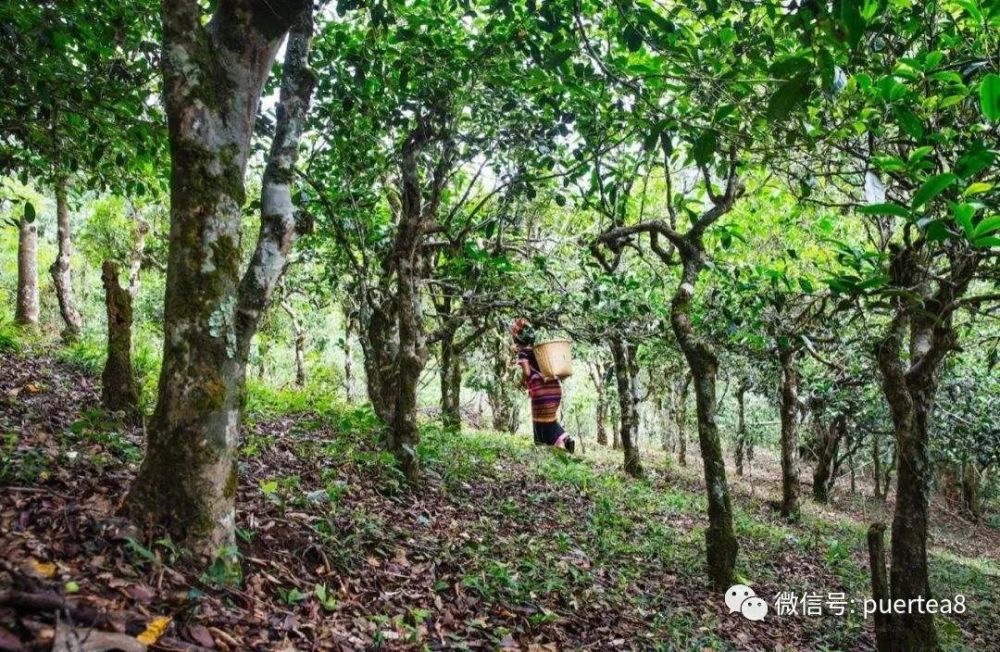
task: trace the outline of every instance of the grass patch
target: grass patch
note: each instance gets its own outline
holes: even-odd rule
[[[24,349],[22,341],[24,334],[22,328],[10,322],[4,321],[0,321],[0,353],[19,353]]]
[[[333,392],[308,385],[304,387],[275,387],[255,378],[247,378],[245,413],[248,419],[266,419],[291,414],[314,412],[327,416],[334,416],[354,411],[346,406]],[[343,430],[340,432],[351,432],[351,430]]]
[[[106,362],[106,348],[94,337],[86,336],[69,343],[58,349],[56,353],[56,359],[64,363],[69,364],[93,376],[100,376]]]
[[[147,415],[154,407],[162,358],[160,348],[155,334],[141,330],[133,331],[132,365],[140,392],[140,407]],[[105,334],[96,330],[88,330],[82,337],[58,348],[55,355],[57,360],[75,367],[94,377],[100,377],[105,366],[107,352]]]

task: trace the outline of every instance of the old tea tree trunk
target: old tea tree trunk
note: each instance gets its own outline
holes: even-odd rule
[[[27,204],[23,215],[19,222],[18,263],[18,276],[17,295],[15,313],[15,323],[24,326],[34,326],[38,324],[40,309],[38,281],[38,264],[37,259],[38,237],[35,211],[33,205]]]
[[[948,353],[957,348],[958,340],[952,318],[975,273],[979,260],[975,253],[956,248],[947,252],[948,268],[933,275],[937,280],[931,281],[930,264],[916,247],[908,246],[895,250],[890,270],[892,288],[918,288],[896,297],[894,317],[884,336],[876,345],[875,354],[881,374],[882,388],[888,404],[894,427],[898,458],[896,503],[892,525],[890,587],[892,601],[905,600],[910,606],[931,598],[927,559],[928,508],[932,471],[929,456],[929,420],[936,394],[938,372]],[[891,616],[891,649],[900,652],[939,650],[933,615],[925,608],[914,607]]]
[[[421,479],[418,453],[417,398],[419,378],[428,358],[421,289],[423,283],[422,246],[425,228],[436,220],[443,190],[449,177],[450,168],[443,154],[430,172],[424,175],[421,161],[435,144],[443,145],[448,139],[447,130],[441,127],[441,115],[432,110],[426,113],[421,110],[412,129],[404,140],[399,155],[398,202],[391,201],[397,222],[391,250],[383,260],[377,284],[363,283],[360,289],[359,336],[363,349],[368,395],[376,414],[384,426],[384,444],[408,481],[414,484]],[[363,280],[369,273],[355,263]]]
[[[744,475],[744,463],[746,456],[748,434],[745,417],[745,399],[748,388],[748,384],[745,379],[741,379],[736,391],[737,405],[737,417],[736,444],[734,454],[734,461],[736,473],[739,477]]]
[[[456,329],[446,324],[442,329],[440,339],[440,365],[441,417],[443,425],[449,429],[457,431],[461,429],[461,421],[462,349],[456,337]],[[450,298],[445,300],[450,304]]]
[[[106,361],[102,376],[102,404],[109,412],[122,412],[129,421],[139,421],[141,417],[139,406],[139,389],[135,378],[131,360],[132,295],[119,284],[119,270],[113,261],[104,261],[102,268],[102,281],[104,286],[107,317],[108,340]]]
[[[220,0],[207,24],[198,0],[164,0],[162,65],[171,154],[171,224],[167,276],[164,353],[157,405],[150,424],[147,453],[125,505],[133,519],[167,533],[176,543],[207,557],[224,551],[233,544],[237,477],[236,460],[247,354],[250,342],[281,274],[297,230],[291,196],[291,183],[299,138],[314,81],[306,66],[312,24],[305,0]],[[261,229],[251,263],[241,281],[239,239],[245,191],[244,172],[261,91],[282,41],[294,23],[286,53],[275,133],[263,179]]]
[[[779,337],[778,349],[781,373],[780,391],[781,451],[782,491],[781,514],[787,519],[796,520],[800,517],[798,466],[798,439],[797,435],[798,417],[798,391],[799,377],[796,362],[797,351],[790,343],[788,337]]]
[[[692,298],[700,264],[699,257],[693,257],[690,263],[685,260],[682,280],[673,298],[671,309],[671,321],[674,333],[689,364],[695,395],[698,431],[708,502],[709,526],[706,532],[707,568],[714,587],[723,591],[732,583],[738,546],[733,527],[733,513],[716,416],[716,385],[718,370],[718,359],[707,342],[695,333],[691,319]]]
[[[620,439],[624,454],[624,469],[630,476],[640,478],[644,475],[638,448],[639,413],[638,412],[639,398],[637,377],[636,346],[628,342],[624,336],[616,334],[611,337],[611,348],[613,356],[615,376],[618,390],[619,406]]]
[[[707,571],[714,587],[722,591],[732,585],[738,547],[733,524],[733,512],[716,417],[716,383],[718,371],[718,359],[708,341],[696,332],[692,321],[693,297],[700,272],[706,262],[703,236],[707,229],[730,210],[743,190],[736,176],[737,163],[735,147],[730,147],[725,187],[721,195],[714,190],[708,168],[700,166],[711,205],[704,213],[692,219],[689,230],[682,233],[677,230],[677,217],[669,191],[666,198],[670,220],[656,219],[628,226],[620,226],[602,233],[591,245],[591,250],[605,268],[609,265],[598,245],[606,246],[618,255],[626,244],[641,234],[648,234],[651,248],[665,264],[681,263],[681,277],[672,300],[670,314],[673,333],[688,364],[695,392],[699,441],[702,456],[708,503],[709,526],[706,531]],[[668,250],[660,245],[659,237],[665,237],[672,247]]]
[[[68,180],[61,176],[56,182],[55,190],[56,204],[58,255],[50,269],[56,292],[60,313],[65,325],[61,335],[65,341],[73,341],[79,337],[82,327],[82,318],[76,307],[73,295],[71,266],[72,250],[70,215],[68,203]]]

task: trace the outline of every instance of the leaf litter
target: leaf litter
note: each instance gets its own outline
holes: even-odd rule
[[[94,380],[79,370],[42,355],[15,358],[4,353],[0,363],[0,431],[9,433],[0,488],[0,650],[54,650],[61,626],[89,628],[160,650],[346,650],[493,649],[530,651],[664,649],[813,650],[823,644],[833,624],[786,617],[761,626],[731,615],[701,576],[703,516],[644,503],[608,499],[602,487],[554,481],[550,476],[580,463],[556,460],[545,450],[506,456],[507,447],[455,446],[428,453],[423,486],[406,491],[364,419],[344,424],[320,412],[248,418],[238,491],[238,568],[198,568],[167,539],[144,540],[115,514],[137,468],[142,431],[93,417],[100,390]],[[839,583],[816,553],[791,549],[773,560],[773,576],[826,587]],[[859,628],[852,649],[871,649],[871,629]]]

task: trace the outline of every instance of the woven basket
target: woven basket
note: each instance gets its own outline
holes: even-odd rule
[[[533,348],[539,366],[539,370],[546,379],[558,378],[563,379],[572,375],[571,341],[567,339],[555,339],[535,344]]]

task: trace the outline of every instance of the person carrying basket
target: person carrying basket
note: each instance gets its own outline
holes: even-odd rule
[[[527,389],[531,402],[531,407],[534,441],[535,445],[547,445],[565,449],[572,454],[575,450],[575,441],[565,431],[557,419],[562,396],[562,387],[558,378],[547,379],[543,375],[533,349],[535,334],[526,318],[518,318],[510,329],[517,353],[517,360],[522,372],[521,385]]]

